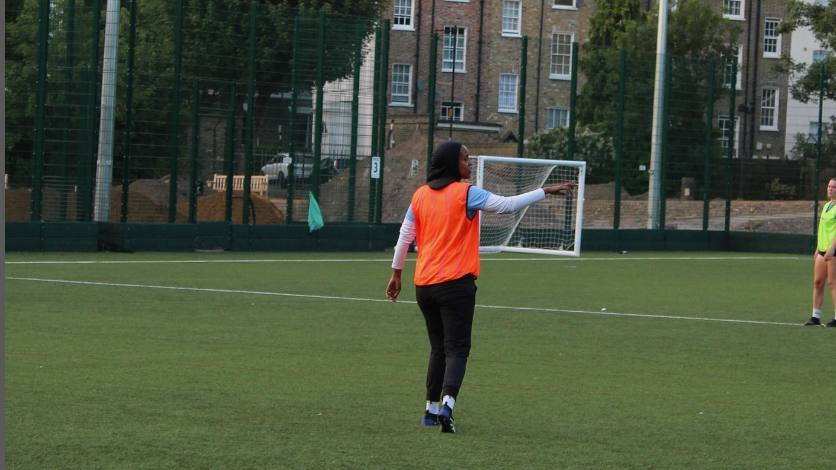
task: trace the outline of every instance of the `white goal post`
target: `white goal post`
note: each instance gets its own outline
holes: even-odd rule
[[[586,162],[490,156],[476,156],[477,163],[475,174],[475,185],[499,196],[515,196],[544,186],[573,181],[578,183],[574,196],[558,196],[550,195],[544,200],[512,213],[501,214],[480,212],[480,252],[497,252],[501,251],[553,255],[580,256]]]

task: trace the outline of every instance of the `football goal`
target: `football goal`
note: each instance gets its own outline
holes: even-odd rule
[[[541,187],[571,181],[578,183],[574,196],[547,196],[544,200],[512,213],[501,214],[480,212],[480,252],[497,252],[501,251],[572,256],[580,256],[585,172],[586,162],[487,156],[476,156],[477,164],[475,171],[475,185],[500,196],[515,196]]]

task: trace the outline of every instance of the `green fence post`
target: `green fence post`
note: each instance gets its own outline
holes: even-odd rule
[[[383,22],[382,35],[381,74],[380,87],[381,85],[380,98],[380,117],[379,122],[380,126],[379,135],[380,142],[378,147],[380,160],[380,167],[379,178],[376,184],[376,194],[375,198],[376,202],[375,222],[380,224],[382,220],[383,191],[385,172],[385,158],[386,148],[388,144],[386,128],[388,81],[388,64],[390,20],[386,18]]]
[[[817,142],[815,174],[814,185],[814,202],[813,225],[813,235],[817,235],[817,227],[819,212],[819,187],[820,171],[822,152],[822,145],[823,135],[822,131],[823,123],[824,82],[825,70],[825,61],[820,61],[820,89],[818,115],[818,125]]]
[[[670,107],[670,92],[672,81],[672,55],[666,55],[665,60],[665,77],[666,81],[663,100],[663,116],[662,121],[664,125],[662,128],[662,142],[660,178],[660,202],[659,225],[660,229],[665,230],[666,222],[667,174],[668,158],[667,154],[668,144],[668,132],[670,125],[669,121]]]
[[[318,23],[318,41],[316,82],[315,86],[316,92],[316,103],[314,129],[314,155],[311,173],[311,181],[312,191],[315,199],[319,200],[320,171],[320,167],[322,156],[322,144],[324,100],[324,81],[326,30],[326,12],[320,9]]]
[[[726,191],[725,194],[725,215],[724,230],[727,235],[730,230],[731,196],[732,165],[734,154],[734,137],[735,115],[735,86],[729,86],[729,133],[727,159]],[[737,65],[736,61],[732,61],[732,68],[730,77],[737,77]]]
[[[257,45],[256,42],[256,34],[257,4],[253,1],[250,5],[249,57],[248,55],[248,88],[246,118],[246,131],[245,154],[242,212],[242,224],[249,224],[249,219],[250,213],[249,208],[251,197],[251,185],[253,146],[254,133],[253,124],[255,103],[254,99],[255,93],[255,57]],[[231,185],[231,179],[226,184]]]
[[[180,123],[181,91],[181,80],[183,29],[183,0],[176,0],[176,6],[174,48],[174,64],[172,98],[172,135],[169,178],[170,176],[169,189],[169,223],[174,223],[176,219],[177,189]]]
[[[127,60],[126,93],[125,130],[122,176],[120,217],[120,221],[124,223],[128,221],[129,211],[129,206],[130,162],[132,150],[131,146],[132,142],[132,119],[135,70],[136,28],[137,4],[137,0],[131,0],[129,7],[128,55]]]
[[[624,115],[625,106],[626,66],[626,50],[621,48],[620,52],[619,81],[617,110],[616,135],[616,166],[614,204],[613,219],[613,227],[617,234],[620,226],[621,183],[622,175],[623,145]],[[620,252],[620,235],[617,235],[618,249]]]
[[[371,154],[372,158],[379,155],[378,153],[380,117],[379,112],[380,100],[384,98],[380,96],[381,56],[382,33],[379,24],[375,29],[375,47],[373,95],[373,99],[372,110],[373,110],[371,135]],[[375,200],[377,180],[370,177],[369,180],[368,223],[373,223],[375,214]]]
[[[578,51],[579,51],[577,42],[573,42],[572,45],[571,68],[570,97],[569,126],[569,131],[567,147],[567,160],[574,160],[576,125],[576,114],[578,69],[577,65],[578,61]]]
[[[30,218],[31,221],[40,221],[42,216],[43,173],[44,151],[47,66],[49,31],[50,0],[40,0],[39,7],[39,18],[38,23],[36,88],[35,93],[35,129],[33,147],[33,166],[32,170]]]
[[[198,159],[199,156],[200,118],[199,112],[200,108],[200,91],[201,83],[200,79],[195,79],[193,83],[192,114],[192,130],[190,160],[190,175],[189,202],[188,223],[196,224],[197,198]]]
[[[714,107],[714,93],[716,66],[715,59],[711,59],[709,63],[709,68],[707,88],[705,152],[704,186],[703,205],[703,231],[707,231],[709,222],[710,198],[709,194],[710,188],[710,175],[712,151]]]
[[[98,93],[100,89],[98,85],[98,68],[100,28],[93,26],[90,73],[88,78],[89,90],[87,107],[86,150],[82,156],[83,168],[83,178],[79,186],[80,200],[76,209],[78,221],[92,221],[92,215],[95,167],[97,158],[96,146],[98,141],[97,137],[98,127],[97,117]],[[93,5],[93,14],[92,25],[100,25],[101,21],[101,0],[94,0]]]
[[[429,75],[428,80],[429,84],[428,91],[428,106],[427,104],[429,122],[428,123],[428,138],[427,159],[426,172],[429,177],[432,156],[434,149],[434,137],[435,121],[436,83],[437,61],[437,55],[438,33],[433,33],[430,40],[429,63]]]
[[[232,211],[233,193],[232,182],[234,175],[235,137],[235,132],[236,128],[235,123],[237,99],[237,83],[233,82],[231,85],[231,106],[229,119],[227,129],[228,127],[225,154],[225,164],[224,171],[226,175],[225,196],[225,221],[232,224]]]
[[[519,98],[518,121],[518,130],[517,157],[521,159],[524,155],[525,109],[526,86],[527,68],[528,36],[523,36],[521,43],[520,70]]]
[[[63,123],[60,177],[61,185],[58,189],[59,193],[59,220],[67,220],[69,184],[67,184],[69,176],[68,169],[68,156],[72,153],[70,142],[70,130],[72,123],[72,116],[75,105],[72,100],[73,94],[73,79],[75,35],[75,14],[76,7],[75,0],[67,0],[65,21],[67,25],[65,42],[66,46],[65,69],[64,105],[66,110],[64,116]]]
[[[298,73],[298,65],[300,58],[298,49],[299,33],[299,17],[295,17],[294,22],[293,46],[291,66],[291,94],[290,117],[290,141],[288,153],[291,160],[295,158],[296,148],[295,140],[298,99],[297,85]],[[293,203],[295,184],[295,179],[293,175],[293,162],[287,166],[288,170],[286,189],[286,223],[291,223],[293,220]]]
[[[359,124],[359,98],[360,90],[362,54],[363,37],[362,33],[361,24],[355,26],[355,46],[352,89],[353,87],[351,111],[351,128],[349,166],[348,192],[347,199],[347,222],[354,222],[354,210],[356,186],[356,171],[357,151]]]

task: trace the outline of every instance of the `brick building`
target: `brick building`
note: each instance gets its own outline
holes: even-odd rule
[[[594,0],[393,0],[384,15],[391,20],[389,67],[389,116],[427,115],[429,99],[434,99],[439,128],[445,128],[451,115],[454,128],[487,131],[499,135],[509,132],[519,134],[520,90],[523,75],[522,36],[528,37],[525,72],[524,138],[552,127],[568,125],[571,76],[571,44],[587,42],[590,19],[594,13]],[[744,159],[760,158],[771,159],[784,158],[790,149],[785,148],[788,75],[772,69],[790,50],[790,35],[777,34],[777,26],[787,15],[784,0],[711,0],[713,6],[727,18],[738,23],[742,30],[738,46],[738,75],[735,80],[736,120],[732,125],[727,112],[714,123],[725,131],[726,140],[734,132],[735,155]],[[439,34],[436,96],[428,97],[430,35]],[[720,100],[714,109],[728,109],[728,100]],[[653,8],[656,0],[643,0],[645,9]]]
[[[528,101],[525,107],[525,136],[564,123],[568,117],[572,42],[583,42],[587,35],[590,10],[581,0],[394,0],[384,15],[391,20],[389,64],[389,103],[387,116],[426,115],[432,98],[439,128],[451,127],[460,130],[478,130],[499,134],[509,131],[515,134],[519,131],[519,91],[523,73],[522,53],[523,35],[528,37],[525,71]],[[437,55],[437,72],[435,96],[429,97],[429,66],[431,35],[438,34]]]
[[[778,24],[788,16],[784,0],[711,0],[716,9],[724,12],[725,17],[737,23],[742,30],[737,47],[737,61],[738,73],[735,79],[736,121],[732,127],[727,111],[716,123],[727,137],[733,128],[735,156],[744,159],[778,159],[785,158],[790,149],[785,148],[786,134],[788,87],[788,74],[774,71],[774,66],[780,62],[781,56],[790,54],[790,35],[777,33]],[[722,101],[717,104],[716,110],[728,109],[727,101]]]

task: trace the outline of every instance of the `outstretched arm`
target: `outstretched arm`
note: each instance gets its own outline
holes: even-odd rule
[[[481,210],[494,213],[506,213],[518,210],[540,201],[544,199],[547,194],[558,195],[573,195],[573,188],[577,186],[576,182],[572,181],[563,184],[547,186],[515,196],[508,197],[500,196],[485,191],[480,188],[474,192],[472,187],[469,195],[468,204],[468,210]]]

